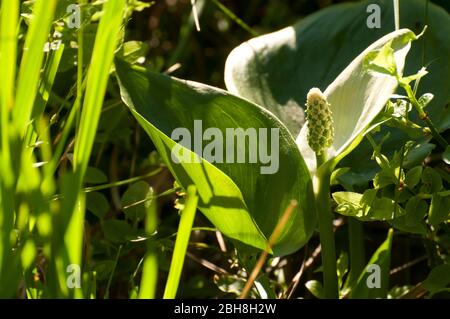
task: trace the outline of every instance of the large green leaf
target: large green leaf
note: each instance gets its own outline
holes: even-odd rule
[[[233,93],[244,97],[272,111],[289,127],[294,136],[298,133],[304,121],[303,109],[308,90],[314,86],[325,90],[353,59],[368,46],[394,29],[394,16],[392,0],[380,0],[375,3],[381,7],[381,28],[368,29],[367,20],[370,15],[367,11],[368,5],[374,3],[372,0],[335,5],[311,15],[290,27],[252,39],[236,48],[229,56],[226,64],[225,79],[228,90]],[[422,93],[431,92],[436,96],[427,109],[433,119],[442,129],[450,127],[450,111],[444,107],[450,100],[450,63],[450,15],[440,7],[429,3],[428,18],[425,18],[425,1],[419,0],[400,1],[401,27],[408,28],[419,34],[426,23],[429,27],[424,37],[411,51],[404,74],[415,74],[423,65],[427,66],[429,73],[421,82],[419,97]]]
[[[185,188],[190,184],[195,184],[199,194],[199,208],[216,227],[226,235],[255,247],[263,248],[282,214],[292,199],[296,199],[299,204],[272,250],[277,256],[291,253],[303,246],[312,234],[316,220],[312,197],[312,187],[311,178],[307,168],[292,137],[284,125],[275,117],[260,107],[247,101],[234,96],[225,91],[197,83],[177,79],[135,68],[117,59],[116,66],[123,100],[149,135],[167,165],[180,184]],[[262,163],[217,163],[212,164],[202,158],[200,163],[173,162],[171,158],[171,150],[177,143],[170,138],[175,128],[186,128],[193,136],[195,133],[194,120],[202,120],[203,131],[209,128],[218,128],[225,138],[227,128],[260,129],[279,129],[279,168],[274,174],[261,174]],[[250,153],[247,140],[246,145],[238,150],[235,142],[235,155],[239,151],[244,153],[248,162]],[[274,151],[275,147],[267,145],[269,153]],[[203,148],[211,142],[201,140]],[[225,145],[221,145],[223,154],[226,154]]]

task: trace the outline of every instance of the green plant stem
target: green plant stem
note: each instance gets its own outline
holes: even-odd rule
[[[350,263],[350,268],[349,281],[350,285],[356,283],[360,275],[365,267],[365,260],[364,241],[363,224],[359,221],[353,218],[348,218],[349,234],[349,241]]]
[[[124,245],[120,245],[118,249],[116,257],[114,263],[113,268],[108,279],[108,280],[104,296],[104,299],[109,299],[110,292],[110,288],[112,281],[118,262],[123,246]]]
[[[159,173],[163,170],[160,166],[158,168],[146,174],[139,176],[133,177],[128,179],[106,184],[84,188],[83,191],[87,193],[102,190],[111,188],[125,185],[133,183],[153,176],[158,174]]]
[[[158,254],[156,242],[153,236],[152,236],[157,230],[158,219],[157,214],[157,201],[152,201],[148,210],[145,222],[145,226],[146,236],[148,236],[147,243],[147,252],[143,264],[143,269],[142,273],[141,282],[138,295],[139,299],[154,299],[156,293],[158,278]]]
[[[183,24],[179,32],[179,38],[177,46],[174,51],[172,55],[168,60],[166,66],[170,68],[170,67],[179,62],[182,62],[186,55],[190,53],[186,51],[190,43],[191,35],[195,27],[195,18],[193,12],[189,17]],[[206,3],[205,0],[200,0],[195,3],[197,19],[200,19],[204,9]]]
[[[316,156],[318,171],[315,182],[315,192],[316,206],[318,217],[318,222],[320,237],[323,274],[324,288],[325,297],[329,299],[339,299],[339,293],[337,271],[335,242],[333,224],[333,216],[331,208],[330,189],[330,180],[331,172],[325,167],[320,167],[325,161],[325,157],[323,156]]]
[[[250,33],[250,34],[255,37],[260,35],[256,32],[235,14],[225,6],[218,0],[211,0],[221,11],[237,24],[243,29]]]
[[[320,154],[316,154],[316,165],[318,169],[322,164],[326,162],[327,159],[326,154],[327,153],[323,152],[319,155]]]
[[[410,86],[405,84],[401,84],[402,88],[403,87],[407,94],[410,101],[416,109],[419,115],[419,118],[425,122],[430,130],[433,136],[437,141],[441,147],[443,147],[445,150],[448,145],[448,143],[440,134],[426,112],[425,112],[415,96]]]

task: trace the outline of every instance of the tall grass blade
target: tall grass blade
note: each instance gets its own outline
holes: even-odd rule
[[[92,148],[99,119],[109,76],[109,72],[111,67],[117,42],[117,36],[121,28],[125,7],[125,0],[115,0],[104,3],[104,13],[98,28],[90,68],[88,72],[87,88],[82,110],[81,121],[75,147],[74,159],[75,165],[75,170],[80,172],[82,177],[87,167]]]
[[[194,185],[188,187],[187,192],[187,200],[186,205],[182,212],[177,235],[169,273],[164,293],[164,299],[175,299],[180,279],[191,232],[197,207],[198,199],[196,188]]]
[[[90,68],[87,77],[87,88],[82,110],[81,121],[79,127],[79,133],[75,142],[74,161],[75,170],[74,179],[74,183],[70,187],[71,191],[78,194],[76,202],[69,201],[62,212],[65,216],[70,215],[70,220],[64,219],[68,224],[61,225],[67,228],[64,235],[64,248],[66,253],[64,263],[65,268],[69,264],[75,264],[81,266],[81,256],[83,240],[84,226],[84,194],[81,194],[81,186],[91,153],[103,103],[105,93],[119,33],[122,23],[125,7],[126,9],[125,0],[106,1],[103,8],[103,14],[97,31]],[[77,290],[70,296],[78,298],[83,296],[80,290]],[[65,269],[59,269],[57,264],[57,268],[58,274]],[[80,84],[80,78],[77,83]]]
[[[13,115],[14,121],[22,136],[25,134],[26,127],[31,116],[35,100],[38,90],[40,78],[40,73],[44,56],[44,46],[48,36],[57,2],[57,0],[37,0],[34,5],[33,10],[33,17],[26,38],[24,46],[24,52],[20,67],[16,95],[15,106],[13,110]]]
[[[0,195],[0,297],[11,297],[12,290],[5,284],[8,277],[8,267],[11,267],[11,254],[10,235],[13,225],[14,215],[13,211],[14,203],[14,175],[12,171],[11,153],[10,146],[10,112],[13,106],[14,100],[14,89],[16,70],[17,44],[17,29],[19,13],[19,0],[1,1],[0,24],[0,76],[1,80],[0,91]]]
[[[27,145],[33,144],[36,140],[37,136],[37,126],[39,122],[40,118],[44,111],[50,96],[51,92],[55,79],[64,50],[65,47],[62,43],[57,50],[51,52],[47,61],[43,76],[43,78],[39,87],[39,93],[36,98],[33,108],[31,117],[32,117],[33,126],[28,127],[28,129],[26,141]]]
[[[158,273],[158,264],[156,246],[155,240],[152,237],[156,230],[157,226],[157,200],[152,200],[149,208],[148,208],[145,226],[146,236],[148,237],[147,242],[147,253],[145,257],[143,265],[143,269],[140,288],[138,298],[141,299],[154,299],[157,285]]]

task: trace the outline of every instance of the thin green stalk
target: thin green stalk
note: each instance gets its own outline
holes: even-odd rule
[[[350,285],[356,283],[360,275],[365,267],[365,258],[364,241],[363,224],[359,221],[353,218],[348,218],[349,234],[349,241],[350,263],[350,268],[349,281]]]
[[[185,257],[193,224],[198,201],[196,187],[192,185],[187,188],[187,198],[186,205],[182,212],[173,254],[171,264],[163,298],[166,299],[175,299],[181,275]]]
[[[108,280],[104,296],[104,299],[109,299],[110,292],[110,288],[115,271],[123,246],[124,245],[120,245],[114,262],[113,268],[109,277]]]
[[[425,112],[415,96],[413,91],[410,86],[411,85],[403,84],[400,81],[400,85],[403,87],[407,94],[410,101],[416,109],[419,115],[419,118],[425,122],[430,130],[433,136],[437,141],[442,148],[445,149],[448,147],[448,143],[440,134],[426,112]]]
[[[73,126],[78,113],[79,113],[80,103],[82,96],[78,95],[72,107],[63,127],[60,137],[55,150],[53,158],[49,165],[54,173],[57,169],[59,163],[64,152],[65,147]],[[88,79],[84,76],[83,85],[83,90],[85,87]],[[68,100],[72,94],[71,92],[67,97],[65,101],[69,101]],[[59,114],[60,110],[56,113]],[[78,91],[78,86],[77,89]]]
[[[425,65],[425,58],[426,51],[427,37],[423,37],[422,42],[423,40],[422,53],[422,65]],[[429,0],[426,0],[425,3],[425,10],[424,25],[427,26],[428,24],[429,3]]]
[[[43,114],[49,98],[64,50],[64,44],[61,44],[57,50],[50,52],[44,69],[43,78],[40,85],[39,89],[39,93],[36,98],[33,108],[31,117],[32,121],[32,125],[27,128],[27,134],[25,140],[26,145],[31,145],[35,143],[38,137],[37,132],[40,118]]]
[[[88,193],[102,190],[120,186],[127,185],[147,178],[155,175],[159,173],[163,169],[159,168],[158,169],[149,173],[144,175],[138,176],[128,179],[115,182],[91,187],[83,188],[80,191],[84,193]],[[127,207],[134,205],[138,205],[149,200],[149,199],[156,198],[172,194],[179,190],[178,186],[165,191],[161,193],[150,197],[136,203],[132,204]],[[52,195],[51,200],[58,200],[64,198],[63,194],[57,194],[53,196]]]
[[[76,115],[76,120],[77,118],[76,125],[75,136],[77,135],[79,127],[81,114],[80,113],[80,109],[84,87],[83,86],[83,68],[84,60],[83,62],[84,50],[84,28],[83,23],[77,31],[77,40],[78,44],[77,55],[77,70],[76,93],[76,98],[74,106]],[[79,0],[79,5],[85,5],[86,0]]]
[[[316,206],[318,217],[318,222],[320,238],[323,273],[324,289],[325,297],[329,299],[339,299],[339,293],[337,271],[337,263],[335,244],[333,222],[333,214],[331,209],[330,188],[330,178],[331,174],[328,169],[322,167],[322,172],[320,167],[325,161],[325,156],[316,156],[319,171],[315,179],[315,192]]]
[[[161,172],[163,168],[157,168],[157,169],[146,174],[139,176],[138,176],[124,180],[118,181],[112,183],[104,184],[96,186],[84,188],[83,191],[87,193],[111,188],[125,185],[133,183],[153,176]]]
[[[170,67],[179,62],[183,59],[186,53],[186,49],[189,44],[189,42],[192,33],[195,27],[195,17],[193,11],[188,18],[181,27],[179,34],[180,34],[177,46],[174,51],[174,52],[169,59],[167,65],[165,66]],[[202,15],[205,5],[205,0],[198,0],[195,5],[196,7],[196,13],[197,19]]]
[[[153,199],[147,213],[145,224],[145,230],[148,237],[147,242],[147,252],[143,264],[143,268],[141,282],[138,295],[139,299],[154,299],[156,291],[157,286],[158,274],[158,258],[157,253],[156,242],[153,235],[157,229],[157,201]]]
[[[173,194],[178,191],[178,188],[176,187],[174,188],[172,188],[161,193],[156,195],[150,196],[141,200],[135,202],[126,206],[122,207],[123,210],[128,209],[131,207],[137,206],[155,199],[172,194]]]
[[[243,29],[250,33],[251,35],[255,37],[260,35],[256,32],[242,20],[226,7],[218,0],[211,0],[220,10],[232,20]]]

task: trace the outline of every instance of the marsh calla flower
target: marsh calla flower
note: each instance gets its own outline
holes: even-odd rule
[[[351,62],[348,66],[328,87],[321,96],[316,89],[310,91],[311,98],[327,101],[331,115],[331,120],[326,122],[326,127],[330,123],[334,123],[334,137],[332,142],[326,150],[327,160],[323,165],[335,165],[346,155],[358,145],[364,135],[368,130],[371,123],[382,110],[397,88],[398,82],[396,76],[370,71],[367,67],[367,58],[375,52],[384,52],[388,50],[381,50],[388,44],[391,49],[392,56],[378,56],[375,60],[379,68],[389,68],[393,62],[398,77],[402,75],[406,56],[411,46],[411,41],[418,38],[413,32],[407,29],[402,29],[384,36],[370,46]],[[317,135],[316,131],[310,133],[310,125],[304,125],[299,134],[296,141],[302,155],[312,175],[317,171],[315,150],[310,146],[309,137]]]

